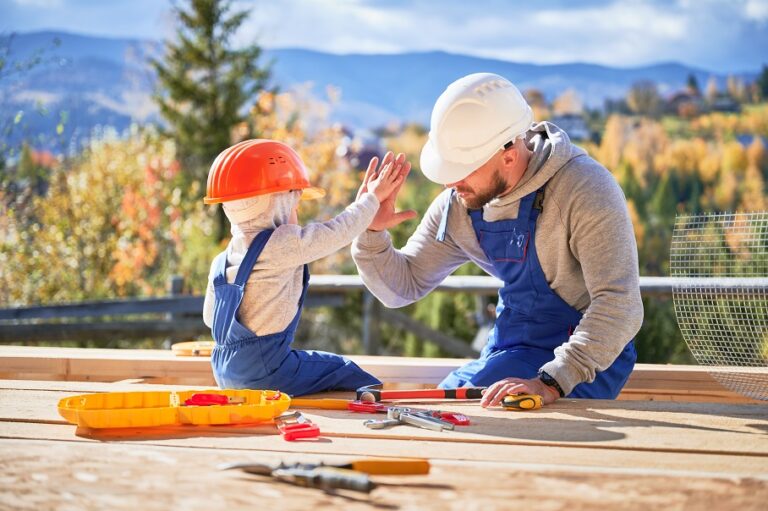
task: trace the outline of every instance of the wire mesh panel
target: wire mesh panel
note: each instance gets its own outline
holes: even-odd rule
[[[753,213],[734,213],[679,216],[676,221],[671,247],[671,275],[678,278],[673,287],[673,301],[678,324],[689,348],[700,364],[710,366],[710,373],[724,386],[749,397],[768,400],[768,292],[768,212]]]

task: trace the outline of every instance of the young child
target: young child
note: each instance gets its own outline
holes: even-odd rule
[[[276,389],[291,395],[301,395],[330,390],[350,390],[381,382],[347,358],[327,352],[294,350],[291,346],[300,316],[309,278],[308,263],[326,256],[346,246],[369,226],[383,200],[403,181],[401,166],[390,163],[373,179],[363,185],[356,201],[330,221],[302,226],[297,225],[296,209],[300,198],[320,198],[325,192],[310,185],[306,168],[296,152],[281,142],[260,139],[241,142],[223,151],[213,163],[208,176],[206,203],[221,203],[231,226],[232,238],[226,250],[217,256],[212,263],[203,314],[205,324],[211,328],[215,344],[211,359],[216,383],[222,388]]]

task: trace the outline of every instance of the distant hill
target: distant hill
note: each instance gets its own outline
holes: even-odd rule
[[[723,87],[727,76],[675,63],[667,63],[635,68],[616,68],[590,64],[533,65],[438,52],[412,53],[388,55],[338,55],[302,49],[265,49],[264,62],[273,61],[273,82],[283,90],[310,82],[314,92],[323,97],[326,86],[333,85],[341,89],[341,99],[331,117],[354,129],[371,128],[393,121],[412,121],[428,124],[432,104],[447,84],[465,74],[482,71],[495,72],[508,78],[522,89],[539,88],[550,101],[569,88],[575,89],[583,101],[591,107],[601,107],[605,99],[623,97],[631,85],[638,80],[655,81],[663,95],[683,87],[689,74],[695,75],[702,89],[713,74]],[[38,55],[42,61],[30,70],[4,74],[0,78],[0,118],[14,119],[21,110],[26,113],[14,128],[13,137],[37,138],[37,144],[63,152],[75,141],[85,138],[94,127],[111,126],[121,131],[133,121],[149,122],[158,121],[157,111],[150,98],[156,78],[147,62],[147,57],[162,55],[162,44],[156,40],[114,39],[48,31],[16,34],[12,37],[9,69]],[[63,136],[51,138],[56,126],[62,119],[66,121]],[[743,78],[753,80],[757,73],[744,73]]]

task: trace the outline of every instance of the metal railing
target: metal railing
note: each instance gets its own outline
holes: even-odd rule
[[[105,339],[113,338],[130,339],[161,337],[177,340],[186,339],[211,332],[202,322],[203,296],[180,295],[183,284],[182,278],[174,277],[169,284],[170,295],[166,297],[106,300],[0,309],[0,342],[24,342]],[[364,350],[367,354],[377,354],[379,349],[380,322],[385,322],[412,332],[419,337],[434,343],[451,354],[464,357],[476,356],[477,351],[465,341],[435,330],[397,310],[383,307],[366,288],[358,275],[315,275],[311,277],[306,303],[307,307],[324,306],[338,307],[344,304],[344,295],[351,293],[362,293],[363,306],[362,339]],[[640,277],[640,290],[644,297],[670,297],[676,286],[705,285],[717,288],[722,294],[760,292],[768,291],[768,278],[706,278]],[[487,306],[487,298],[496,294],[502,282],[496,278],[484,276],[449,276],[434,291],[470,293],[477,297],[478,318],[482,317],[482,309]]]

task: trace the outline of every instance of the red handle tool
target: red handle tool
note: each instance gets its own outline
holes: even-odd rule
[[[422,389],[400,390],[384,390],[371,386],[358,388],[356,396],[359,401],[376,402],[387,400],[408,399],[478,399],[482,398],[482,391],[486,388],[482,387],[464,387],[453,389]]]
[[[196,393],[184,401],[184,404],[188,406],[207,406],[218,405],[237,404],[245,402],[245,398],[239,397],[230,397],[222,394],[204,393]]]
[[[292,441],[303,438],[315,438],[319,437],[320,433],[319,427],[299,412],[295,412],[281,415],[275,418],[274,421],[283,437],[286,441]]]
[[[352,401],[347,404],[348,410],[356,412],[371,413],[386,413],[389,407],[387,405],[373,402]]]

